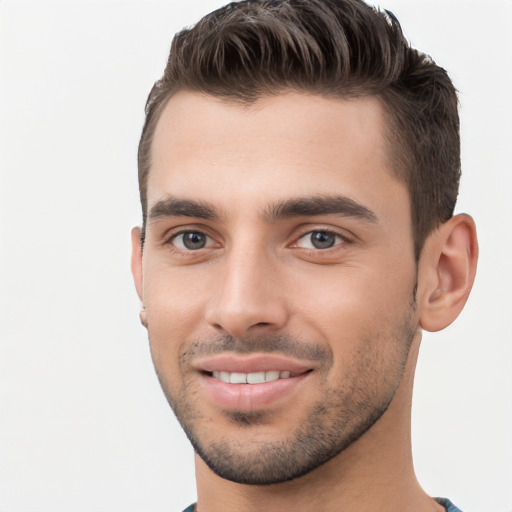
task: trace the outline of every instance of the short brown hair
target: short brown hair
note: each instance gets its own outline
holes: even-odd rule
[[[146,118],[140,141],[138,157],[140,194],[143,212],[143,235],[147,216],[146,184],[151,163],[151,141],[160,115],[170,97],[179,89],[208,94],[228,101],[249,104],[261,97],[291,90],[347,99],[372,95],[380,99],[388,119],[386,130],[391,167],[398,177],[406,183],[410,194],[415,256],[419,257],[424,242],[429,233],[453,215],[460,179],[460,147],[458,105],[456,91],[447,73],[428,56],[412,48],[403,35],[399,22],[391,12],[378,10],[359,0],[244,0],[231,3],[205,16],[195,26],[175,34],[163,77],[154,84],[146,104]]]

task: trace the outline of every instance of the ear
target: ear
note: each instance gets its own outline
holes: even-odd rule
[[[147,321],[145,309],[143,301],[143,283],[142,260],[141,228],[137,227],[134,227],[131,232],[132,245],[131,268],[135,286],[138,296],[141,301],[140,320],[143,326],[147,327]]]
[[[478,246],[475,223],[469,215],[462,214],[454,216],[429,236],[425,243],[420,261],[418,295],[420,317],[419,321],[422,328],[428,331],[438,331],[448,326],[457,318],[464,306],[471,290],[474,281],[478,256]]]

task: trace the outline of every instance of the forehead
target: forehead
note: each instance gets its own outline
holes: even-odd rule
[[[256,205],[297,196],[329,194],[343,194],[362,202],[369,201],[378,207],[385,197],[390,198],[395,188],[407,203],[408,196],[404,185],[397,180],[389,167],[383,131],[385,124],[382,108],[378,99],[370,97],[345,100],[293,92],[260,99],[250,106],[244,106],[181,90],[167,104],[156,127],[152,148],[152,163],[148,181],[148,207],[167,193],[179,197],[191,197],[222,203],[227,207]]]

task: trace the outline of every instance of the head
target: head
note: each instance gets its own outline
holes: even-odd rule
[[[174,38],[165,74],[151,90],[139,152],[139,175],[144,227],[133,230],[133,274],[144,308],[140,317],[148,330],[153,361],[166,396],[200,457],[212,471],[226,479],[249,484],[277,484],[313,472],[357,445],[404,436],[421,327],[436,330],[448,325],[459,313],[471,288],[477,254],[473,222],[467,217],[452,217],[459,180],[459,137],[456,93],[445,72],[406,43],[396,19],[355,0],[236,2],[212,13]]]
[[[250,1],[234,2],[206,16],[190,29],[183,30],[174,37],[164,75],[152,88],[146,104],[146,120],[138,148],[139,183],[144,229],[147,213],[147,181],[151,166],[151,146],[156,125],[167,102],[177,91],[184,90],[207,94],[240,105],[251,105],[259,98],[287,91],[298,91],[321,96],[347,99],[372,96],[378,99],[386,116],[385,131],[390,169],[406,184],[410,195],[414,250],[418,260],[424,241],[430,232],[453,215],[460,180],[460,150],[458,104],[456,91],[447,73],[428,56],[412,48],[405,38],[397,19],[389,11],[381,12],[359,0],[294,0],[288,1]]]

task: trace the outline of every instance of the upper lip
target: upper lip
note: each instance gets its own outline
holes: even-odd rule
[[[196,359],[193,366],[196,370],[206,372],[221,371],[243,373],[253,373],[265,371],[288,371],[294,374],[301,374],[313,369],[313,365],[303,361],[299,361],[282,356],[270,354],[252,355],[247,356],[230,354],[222,354],[211,357]]]

